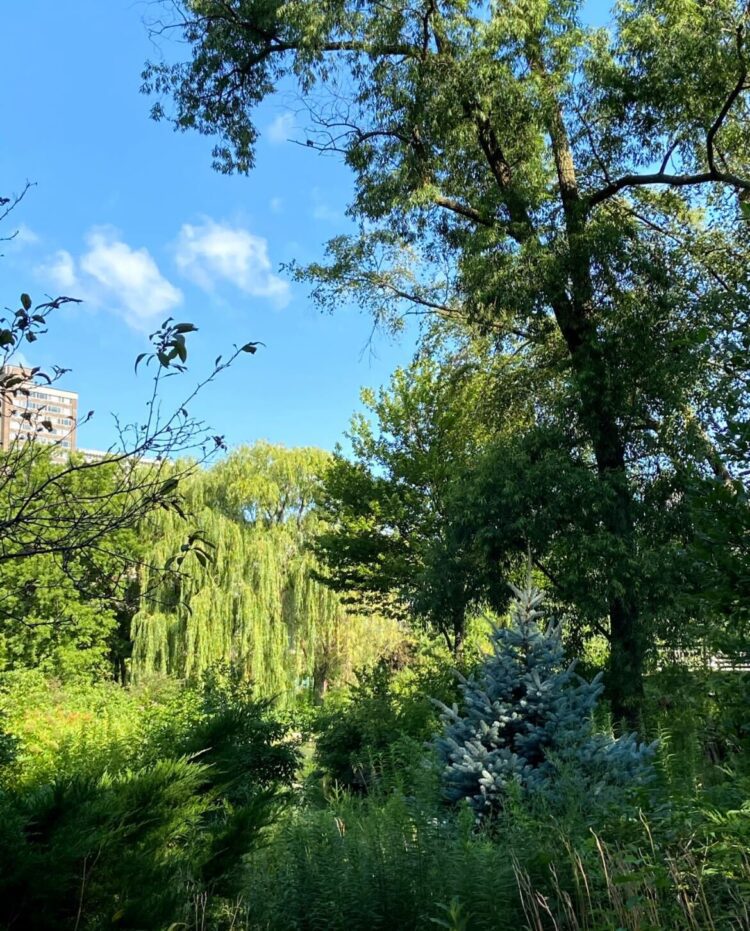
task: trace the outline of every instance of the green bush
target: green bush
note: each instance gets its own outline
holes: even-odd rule
[[[673,664],[647,678],[647,698],[645,724],[648,731],[662,740],[676,765],[669,765],[669,772],[673,791],[689,791],[722,778],[721,767],[746,755],[750,745],[750,673],[690,669]]]
[[[37,679],[26,681],[27,694],[36,689],[52,718],[30,708],[31,717],[46,727],[44,740],[33,743],[30,719],[17,706],[9,716],[19,735],[17,756],[5,767],[0,804],[0,927],[37,929],[164,928],[183,918],[190,896],[202,892],[231,897],[237,893],[241,862],[276,814],[280,788],[291,783],[298,761],[297,749],[266,703],[255,701],[248,686],[237,681],[225,670],[216,670],[197,686],[131,694],[123,690],[107,708],[109,719],[103,727],[95,714],[102,690],[93,687],[88,694],[91,711],[85,713],[85,690],[78,686],[65,702],[65,690],[45,690]]]
[[[439,716],[431,698],[436,697],[452,702],[457,692],[457,683],[449,656],[433,652],[425,652],[412,657],[408,664],[399,657],[384,658],[373,669],[360,671],[356,685],[347,693],[329,698],[319,715],[316,726],[316,763],[328,781],[357,792],[367,791],[376,781],[398,776],[403,780],[406,766],[414,759],[413,743],[418,746],[417,757],[423,756],[420,745],[431,738],[439,726]],[[408,756],[404,760],[404,747]]]
[[[399,793],[353,797],[345,793],[333,798],[326,809],[297,809],[273,834],[272,842],[249,858],[244,898],[246,905],[245,928],[277,931],[365,931],[434,928],[433,919],[439,919],[454,898],[465,904],[470,914],[469,927],[497,931],[517,927],[521,914],[515,894],[515,876],[507,852],[486,835],[475,833],[471,815],[457,818],[426,809]]]
[[[750,863],[747,854],[750,825],[750,805],[733,812],[713,812],[696,804],[658,808],[648,816],[635,810],[614,814],[593,833],[584,817],[585,798],[554,806],[568,814],[561,819],[538,799],[535,804],[510,802],[491,830],[479,827],[469,809],[451,812],[398,792],[380,793],[377,789],[364,797],[339,792],[325,808],[302,807],[292,810],[274,829],[269,843],[249,856],[241,910],[232,912],[232,927],[256,931],[386,931],[424,931],[436,927],[485,931],[526,928],[532,931],[736,931],[749,927]]]

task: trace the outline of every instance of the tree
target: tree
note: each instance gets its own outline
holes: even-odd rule
[[[126,525],[108,533],[96,547],[62,555],[48,553],[0,563],[0,666],[5,670],[20,666],[40,668],[63,679],[76,674],[113,674],[122,681],[125,661],[129,653],[129,626],[138,602],[137,567],[146,557],[143,539],[135,525]],[[120,467],[115,463],[95,469],[76,472],[69,480],[72,495],[76,500],[107,499],[120,485]],[[55,474],[61,463],[50,460],[50,450],[45,461],[36,461],[34,473],[37,481]],[[49,511],[51,521],[55,512]]]
[[[30,400],[34,381],[50,384],[65,372],[57,367],[51,375],[34,368],[17,370],[7,365],[24,342],[35,342],[46,326],[48,315],[70,299],[61,298],[33,308],[29,295],[21,295],[21,306],[12,316],[0,319],[0,397],[7,417],[24,425],[13,436],[0,461],[0,564],[37,556],[53,555],[65,559],[83,551],[94,552],[113,533],[122,528],[135,527],[142,518],[156,508],[179,507],[179,481],[224,445],[221,437],[209,435],[206,425],[190,417],[187,407],[200,390],[244,352],[255,351],[256,343],[237,348],[225,363],[218,360],[212,371],[174,410],[163,414],[160,407],[160,389],[165,376],[186,372],[186,335],[196,330],[194,324],[167,321],[151,335],[153,352],[140,354],[136,362],[154,363],[155,370],[144,423],[117,424],[118,439],[101,460],[87,461],[81,455],[67,455],[62,438],[55,439],[48,411]],[[79,481],[82,474],[106,472],[110,481],[106,488]],[[184,466],[176,469],[171,460],[181,456]]]
[[[454,532],[459,524],[453,503],[456,491],[493,433],[507,425],[497,422],[494,381],[496,374],[486,342],[467,345],[448,341],[441,354],[419,355],[409,367],[395,371],[388,387],[376,392],[365,390],[361,394],[368,413],[354,416],[349,434],[353,457],[348,459],[339,449],[325,474],[319,503],[326,522],[314,545],[323,565],[320,579],[344,595],[375,606],[378,610],[423,620],[446,640],[449,649],[459,653],[463,642],[468,608],[487,595],[481,588],[469,545]],[[500,563],[493,566],[497,577]]]
[[[747,109],[746,6],[738,0],[639,0],[616,7],[611,31],[585,26],[576,0],[505,0],[489,6],[460,0],[375,3],[280,4],[263,0],[204,0],[169,4],[193,55],[187,63],[147,65],[143,89],[173,99],[175,126],[220,136],[214,159],[220,171],[251,169],[257,140],[254,108],[281,85],[296,81],[310,114],[309,147],[341,154],[355,176],[351,215],[362,221],[359,236],[335,238],[329,245],[329,262],[297,271],[314,282],[316,297],[329,306],[353,297],[385,320],[404,312],[466,318],[529,355],[544,355],[563,384],[568,415],[581,456],[601,487],[601,527],[621,551],[619,560],[607,567],[606,604],[612,643],[609,688],[615,714],[635,721],[643,693],[642,676],[649,635],[641,620],[633,474],[668,463],[674,446],[692,449],[696,470],[731,475],[733,464],[717,456],[711,420],[721,421],[722,398],[707,399],[705,388],[713,364],[726,358],[725,346],[747,329],[747,234],[742,221],[750,185]],[[152,115],[167,115],[160,100]]]
[[[559,625],[551,623],[544,629],[539,626],[543,596],[529,581],[523,590],[515,589],[512,624],[509,628],[493,628],[492,652],[474,679],[461,678],[462,709],[438,702],[445,726],[443,735],[436,739],[437,754],[443,765],[443,783],[446,796],[452,803],[466,799],[479,817],[490,817],[500,812],[514,788],[526,794],[543,794],[552,799],[562,777],[574,776],[582,790],[581,797],[595,797],[612,787],[629,785],[646,775],[648,761],[655,747],[638,745],[633,734],[615,739],[593,731],[592,713],[603,688],[600,675],[589,684],[574,673],[574,664],[565,664]]]
[[[116,439],[103,457],[92,461],[70,450],[70,440],[79,426],[93,416],[92,410],[77,423],[66,421],[67,433],[61,436],[51,411],[35,397],[34,387],[56,383],[68,370],[55,365],[47,371],[16,362],[20,350],[37,342],[60,307],[79,300],[65,295],[34,305],[30,295],[22,292],[17,310],[8,309],[0,319],[0,410],[7,437],[0,453],[0,619],[7,663],[24,655],[37,655],[41,644],[54,654],[74,630],[73,639],[88,629],[84,619],[100,606],[100,630],[87,630],[101,651],[111,624],[129,623],[139,548],[132,535],[149,513],[165,508],[185,517],[180,501],[180,483],[224,446],[223,439],[190,415],[188,408],[197,395],[243,353],[256,353],[257,342],[236,347],[227,359],[217,358],[212,369],[171,409],[162,408],[161,389],[166,378],[187,373],[187,337],[198,329],[192,324],[168,319],[149,336],[151,351],[142,352],[135,361],[136,373],[141,363],[153,371],[143,422],[124,423],[115,416]],[[19,195],[0,197],[0,222],[5,221],[31,188],[28,182]],[[199,534],[187,535],[182,550],[200,548]],[[116,667],[122,671],[123,655],[110,643]]]
[[[191,679],[220,661],[229,664],[257,687],[261,695],[287,699],[303,688],[320,698],[331,682],[343,679],[358,667],[371,664],[400,636],[394,624],[382,619],[366,619],[347,609],[336,594],[315,580],[316,561],[309,547],[319,528],[319,518],[312,506],[312,490],[328,460],[327,452],[311,448],[288,449],[262,442],[252,447],[241,447],[209,469],[195,473],[184,486],[184,505],[202,538],[210,544],[210,557],[188,552],[178,572],[165,576],[159,569],[179,548],[185,532],[182,520],[176,512],[164,510],[151,516],[142,529],[148,542],[140,580],[143,596],[132,626],[132,677],[139,680],[155,672]]]
[[[503,613],[509,593],[502,576],[510,574],[527,552],[547,580],[558,611],[566,617],[566,647],[575,653],[591,635],[610,637],[602,618],[609,582],[623,556],[619,541],[603,529],[601,516],[608,503],[569,417],[564,393],[541,359],[523,360],[452,325],[446,334],[443,326],[432,329],[429,355],[422,349],[411,366],[398,371],[387,388],[369,396],[369,411],[353,421],[351,456],[336,455],[324,478],[322,502],[327,524],[315,544],[324,565],[323,580],[347,597],[376,602],[382,611],[403,611],[428,623],[453,645],[462,631],[467,607],[482,605]],[[687,456],[674,454],[674,468],[635,472],[634,532],[638,558],[640,622],[648,633],[651,664],[662,646],[681,649],[708,644],[717,622],[689,579],[717,589],[717,572],[706,571],[720,559],[699,554],[700,508],[718,519],[719,506],[706,496],[711,483],[701,479]],[[724,510],[733,514],[740,537],[743,496],[722,484]],[[724,590],[742,592],[737,573],[722,568]],[[734,559],[735,546],[719,547],[724,559]],[[695,571],[699,555],[705,572]],[[729,529],[728,512],[720,523]]]

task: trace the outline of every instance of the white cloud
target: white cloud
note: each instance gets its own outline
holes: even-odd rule
[[[14,242],[23,245],[33,245],[40,242],[40,237],[34,231],[24,224],[22,222],[19,226],[13,239]]]
[[[205,290],[212,291],[219,280],[226,280],[250,296],[268,298],[278,306],[285,306],[290,300],[289,284],[273,273],[266,239],[251,233],[243,228],[220,224],[207,218],[201,225],[186,224],[181,227],[175,254],[176,263],[181,272]]]
[[[272,197],[269,203],[270,210],[274,213],[280,213],[283,208],[283,199],[280,197]]]
[[[320,189],[316,187],[311,190],[311,197],[313,204],[312,211],[312,216],[315,220],[327,222],[338,223],[342,222],[345,218],[343,212],[332,207],[325,199]]]
[[[80,290],[80,283],[76,271],[75,262],[72,255],[65,250],[59,250],[45,262],[37,267],[36,272],[44,286],[48,283],[53,286],[51,290],[58,290],[64,292],[70,292],[76,289]]]
[[[286,142],[294,132],[296,127],[294,115],[288,111],[278,115],[269,126],[267,130],[267,135],[270,142],[277,145]]]
[[[110,228],[94,228],[86,237],[87,248],[77,260],[67,250],[60,250],[35,269],[45,288],[85,300],[88,304],[112,310],[120,315],[135,329],[148,329],[182,303],[182,293],[162,275],[154,259],[146,248],[134,249],[120,238],[118,233]]]
[[[159,318],[169,313],[182,302],[182,293],[162,275],[155,261],[146,248],[134,249],[118,238],[115,231],[105,228],[92,230],[87,237],[88,250],[80,259],[80,269],[96,283],[100,300],[117,308],[131,325],[137,328],[150,325]]]

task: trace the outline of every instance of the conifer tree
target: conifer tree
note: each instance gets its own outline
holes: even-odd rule
[[[552,621],[544,628],[539,625],[543,595],[529,580],[523,589],[513,588],[516,598],[512,608],[512,622],[509,628],[493,627],[492,652],[477,675],[470,679],[459,675],[464,708],[450,708],[439,702],[446,730],[435,742],[443,770],[444,795],[453,803],[466,798],[479,817],[497,814],[514,784],[526,795],[538,793],[552,796],[562,774],[573,775],[587,791],[599,796],[606,789],[641,781],[648,773],[648,763],[655,747],[638,744],[633,734],[616,738],[594,732],[592,714],[602,690],[601,673],[589,683],[575,673],[575,663],[565,663],[560,624]]]

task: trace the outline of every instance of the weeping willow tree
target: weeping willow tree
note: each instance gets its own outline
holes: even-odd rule
[[[134,680],[160,673],[189,679],[216,662],[229,662],[253,681],[261,695],[288,696],[305,687],[320,695],[330,683],[346,677],[358,666],[369,665],[397,642],[400,633],[392,621],[351,613],[336,594],[313,579],[315,560],[308,545],[320,525],[313,503],[317,479],[328,463],[328,453],[312,448],[289,449],[260,442],[252,447],[241,447],[211,469],[196,474],[185,489],[186,506],[204,538],[210,543],[211,559],[203,559],[200,552],[188,552],[179,572],[167,576],[149,567],[162,567],[185,542],[185,523],[174,511],[164,511],[151,519],[145,533],[153,540],[141,577],[142,602],[132,624],[133,649],[130,674]]]

